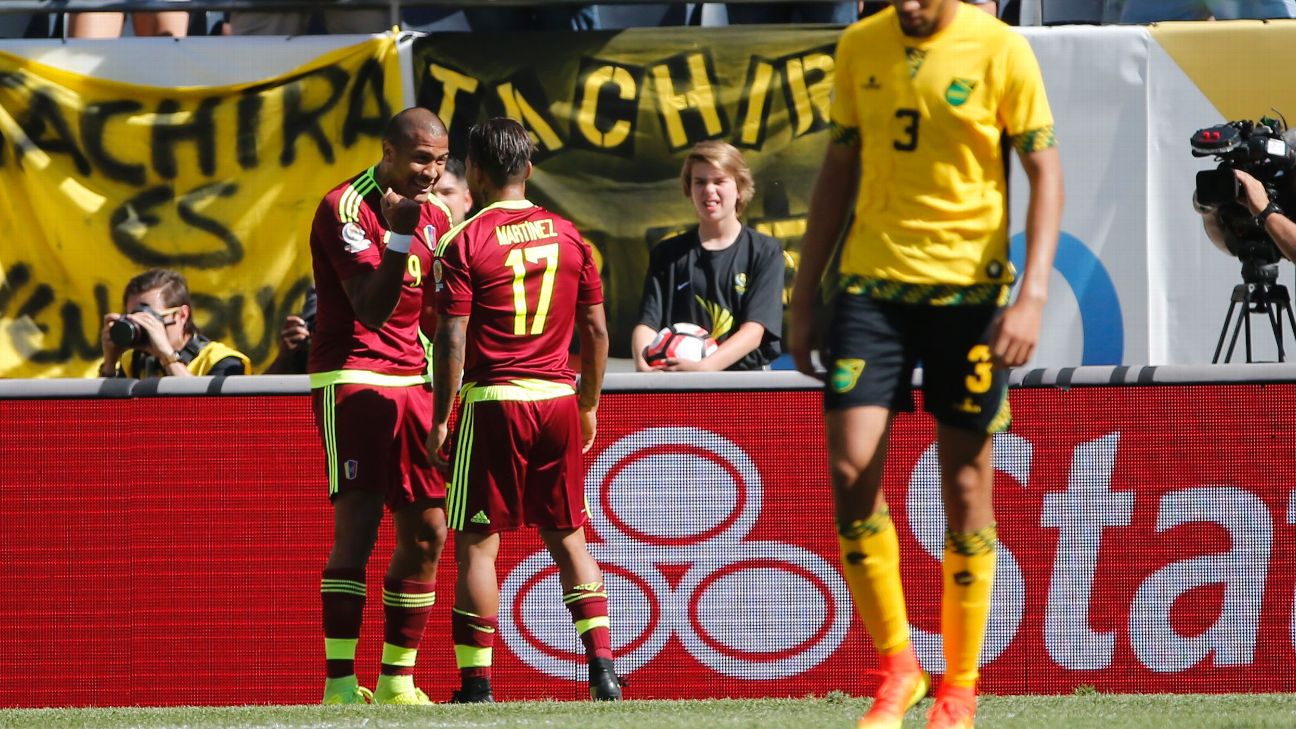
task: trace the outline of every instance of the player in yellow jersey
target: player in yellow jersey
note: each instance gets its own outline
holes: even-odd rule
[[[823,272],[853,207],[853,219],[843,245],[840,267],[842,285],[826,340],[825,423],[843,569],[859,613],[879,653],[882,679],[870,711],[859,720],[860,729],[899,728],[906,712],[930,687],[911,646],[899,570],[898,541],[881,488],[887,434],[894,412],[914,409],[909,384],[913,366],[923,364],[924,408],[936,418],[943,500],[947,518],[941,621],[947,667],[929,717],[929,729],[965,729],[973,727],[978,664],[989,608],[996,538],[992,499],[992,434],[1008,427],[1007,368],[1025,364],[1035,350],[1059,229],[1064,190],[1051,117],[1037,61],[1024,38],[991,16],[957,0],[891,0],[891,7],[845,29],[838,43],[832,108],[832,139],[813,193],[791,305],[789,348],[801,372],[814,374],[810,356],[815,303]],[[1026,265],[1016,302],[1004,308],[1014,276],[1007,246],[1006,185],[1001,139],[1005,135],[1017,151],[1030,182]]]

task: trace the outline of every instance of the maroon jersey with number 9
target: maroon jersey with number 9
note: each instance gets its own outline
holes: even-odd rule
[[[506,383],[519,379],[536,379],[574,383],[575,375],[567,363],[577,306],[603,303],[603,292],[594,254],[572,223],[530,202],[521,200],[494,202],[441,240],[433,266],[439,312],[447,316],[469,316],[463,380],[481,385]]]

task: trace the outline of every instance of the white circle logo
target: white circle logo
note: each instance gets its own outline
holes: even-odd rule
[[[589,547],[603,569],[605,586],[615,607],[611,630],[619,670],[626,675],[653,660],[673,634],[698,662],[725,676],[755,680],[777,679],[800,674],[817,666],[837,649],[850,627],[854,608],[838,570],[816,554],[788,543],[746,540],[761,513],[762,483],[755,465],[739,446],[718,434],[697,428],[665,427],[640,430],[617,441],[601,453],[585,479],[592,526],[603,542]],[[505,579],[501,591],[500,629],[510,649],[528,665],[549,675],[584,681],[585,656],[562,602],[557,572],[546,552],[540,551],[520,562]],[[684,575],[673,588],[663,573],[662,566],[685,566]],[[809,611],[789,620],[789,604]]]

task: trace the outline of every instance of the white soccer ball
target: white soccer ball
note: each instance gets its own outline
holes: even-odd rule
[[[666,366],[668,360],[687,361],[694,362],[702,360],[717,351],[718,345],[706,329],[691,323],[676,323],[660,330],[643,352],[644,359],[650,366],[658,368]]]

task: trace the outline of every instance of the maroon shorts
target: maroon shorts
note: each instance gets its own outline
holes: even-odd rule
[[[444,499],[446,494],[445,480],[431,465],[426,448],[426,441],[433,413],[433,400],[431,384],[392,387],[357,384],[335,384],[313,391],[313,407],[325,450],[330,499],[354,489],[384,494],[388,508],[398,509],[421,499]]]
[[[461,405],[452,454],[452,476],[447,498],[447,515],[450,528],[462,531],[488,533],[507,531],[523,526],[547,529],[572,529],[583,526],[589,518],[583,493],[585,471],[577,397],[566,396],[539,401],[483,400]]]

